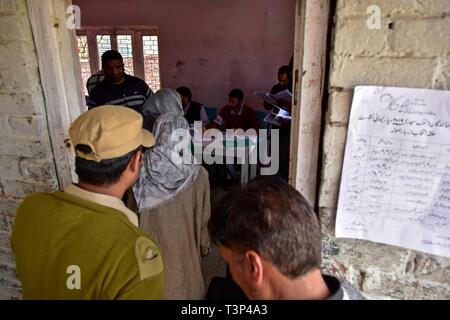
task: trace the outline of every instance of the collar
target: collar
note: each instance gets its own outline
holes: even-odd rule
[[[238,110],[240,111],[236,113],[234,110],[231,110],[231,114],[235,115],[239,115],[240,116],[242,112],[244,105],[242,102],[240,110]]]
[[[342,288],[341,283],[338,279],[332,276],[328,275],[323,275],[323,278],[327,286],[331,293],[331,295],[326,299],[329,300],[343,300],[344,296],[344,292]]]
[[[64,191],[69,194],[101,205],[115,209],[123,213],[130,221],[134,225],[138,228],[138,220],[137,216],[134,212],[127,208],[121,199],[111,196],[103,194],[91,192],[80,188],[74,184],[70,184]]]
[[[183,107],[183,110],[185,114],[186,114],[189,109],[189,108],[191,104],[191,103],[190,101],[186,108]]]

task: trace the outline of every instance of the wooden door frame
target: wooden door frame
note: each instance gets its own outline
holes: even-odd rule
[[[296,7],[295,31],[293,84],[294,92],[291,134],[290,163],[290,173],[289,180],[291,185],[301,192],[311,205],[315,207],[317,195],[318,173],[320,157],[322,118],[322,105],[327,73],[326,65],[328,52],[327,41],[330,28],[329,23],[331,5],[330,0],[297,0]]]
[[[81,74],[81,68],[77,53],[77,45],[75,31],[68,28],[66,23],[68,19],[67,8],[72,4],[71,0],[27,0],[28,13],[31,25],[38,61],[41,84],[44,96],[48,130],[53,154],[59,188],[63,189],[69,184],[76,180],[74,165],[74,157],[72,151],[67,145],[69,126],[86,108],[85,100],[82,88],[82,82],[78,75]]]
[[[327,38],[329,30],[330,0],[297,0],[296,5],[294,57],[294,92],[291,137],[290,162],[290,182],[313,206],[316,201],[322,121],[322,100],[325,88],[327,44]],[[86,109],[81,80],[78,76],[81,72],[81,66],[77,55],[76,32],[66,27],[67,15],[67,8],[72,4],[71,0],[27,0],[28,10],[36,47],[42,86],[44,93],[48,127],[60,189],[75,180],[73,155],[66,145],[70,123],[82,112]]]

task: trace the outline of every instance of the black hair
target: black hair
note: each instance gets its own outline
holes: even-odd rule
[[[289,77],[291,73],[291,70],[290,66],[286,65],[284,65],[280,67],[278,71],[278,74],[287,74]]]
[[[183,96],[188,97],[188,98],[190,102],[192,98],[192,94],[191,90],[187,87],[180,87],[175,90],[178,92],[183,98]]]
[[[121,54],[118,51],[114,50],[108,50],[103,53],[101,59],[102,63],[102,67],[104,66],[106,62],[113,60],[120,60],[123,64],[123,58]]]
[[[118,181],[130,162],[132,158],[141,147],[132,151],[120,157],[111,159],[103,160],[99,162],[78,157],[75,158],[75,171],[78,176],[80,181],[98,186],[110,186]],[[79,144],[74,147],[83,153],[88,154],[92,152],[92,150],[88,145]]]
[[[242,189],[229,194],[223,199],[218,208],[211,216],[209,223],[209,231],[213,243],[227,247],[232,250],[242,254],[249,250],[253,250],[257,252],[275,266],[282,273],[291,278],[296,278],[305,274],[312,270],[321,267],[321,237],[320,222],[312,207],[300,193],[291,186],[282,180],[274,177],[260,176],[251,181]]]
[[[230,91],[229,96],[231,98],[236,98],[240,101],[242,101],[244,98],[244,94],[242,90],[238,89],[234,89]]]

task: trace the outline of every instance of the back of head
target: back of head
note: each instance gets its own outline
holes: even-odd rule
[[[242,90],[238,89],[234,89],[232,90],[231,90],[229,94],[229,98],[236,98],[240,101],[243,101],[244,97],[244,94]]]
[[[123,58],[121,54],[118,51],[114,50],[108,50],[103,53],[101,58],[102,64],[102,68],[106,63],[107,62],[113,60],[120,60],[123,64]]]
[[[191,90],[187,87],[180,87],[175,90],[183,97],[188,97],[189,101],[192,100],[192,94]]]
[[[188,144],[191,140],[185,139],[190,137],[190,131],[189,125],[186,119],[181,115],[175,113],[169,112],[161,115],[157,118],[155,122],[153,131],[155,138],[156,146],[163,146],[168,149],[173,150],[180,148],[187,147],[183,144]],[[180,143],[180,139],[175,139],[178,137],[184,139]]]
[[[150,147],[154,145],[154,138],[152,134],[146,130],[142,129],[142,116],[137,112],[129,108],[118,106],[101,106],[90,110],[82,114],[72,123],[69,132],[71,141],[74,147],[76,155],[75,164],[75,170],[81,182],[83,182],[98,186],[111,186],[117,182],[127,167],[131,159],[141,147]]]
[[[290,278],[297,278],[321,266],[321,233],[319,220],[313,209],[299,192],[283,181],[272,177],[263,176],[255,179],[242,189],[225,197],[218,209],[211,217],[209,224],[212,241],[227,248],[244,253],[248,250],[254,250],[276,267],[281,273]]]
[[[143,106],[142,112],[144,116],[144,127],[149,130],[153,131],[153,127],[156,120],[162,114],[171,112],[176,114],[183,115],[184,113],[180,94],[176,90],[164,88],[159,90],[155,93],[150,96],[146,101]]]

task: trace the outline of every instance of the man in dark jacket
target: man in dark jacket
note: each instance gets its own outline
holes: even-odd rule
[[[129,107],[142,114],[142,107],[146,99],[153,93],[147,84],[143,80],[125,73],[123,59],[120,53],[114,50],[108,50],[102,56],[102,69],[104,73],[105,79],[92,89],[88,99],[88,108],[90,109],[102,105],[119,105]]]
[[[203,125],[204,126],[208,125],[210,121],[208,116],[203,105],[202,104],[192,100],[192,94],[191,90],[187,87],[180,87],[175,90],[180,94],[184,111],[184,116],[190,125],[197,121],[202,121]]]

